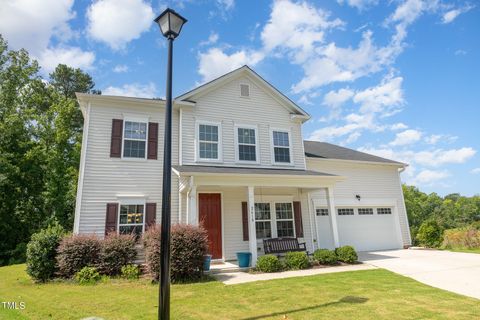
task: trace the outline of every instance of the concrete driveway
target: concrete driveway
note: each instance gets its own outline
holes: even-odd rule
[[[359,260],[368,264],[389,270],[396,273],[412,278],[428,285],[475,298],[480,299],[480,254],[464,253],[459,253],[446,251],[430,250],[418,250],[409,249],[405,250],[397,250],[366,252],[359,252]]]

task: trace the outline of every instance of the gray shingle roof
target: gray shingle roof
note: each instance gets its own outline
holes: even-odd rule
[[[309,170],[281,169],[257,168],[233,167],[212,166],[196,165],[183,165],[181,166],[172,166],[174,170],[175,170],[181,173],[204,173],[227,174],[247,174],[270,175],[281,175],[304,176],[335,177],[336,175]]]
[[[305,154],[307,157],[316,158],[334,159],[345,160],[349,160],[371,162],[384,163],[397,164],[400,166],[406,165],[403,163],[387,159],[351,149],[339,146],[324,142],[310,141],[304,141]]]

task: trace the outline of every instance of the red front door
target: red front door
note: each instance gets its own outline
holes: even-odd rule
[[[211,254],[213,259],[222,259],[222,232],[221,209],[221,194],[215,193],[199,193],[199,219],[200,223],[207,231],[209,243],[209,254]]]

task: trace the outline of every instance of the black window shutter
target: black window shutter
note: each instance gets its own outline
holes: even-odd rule
[[[148,128],[148,145],[147,158],[150,159],[157,159],[158,143],[158,123],[150,122],[149,121]]]
[[[243,241],[248,241],[249,239],[248,220],[248,206],[247,202],[242,202],[242,217],[243,235]]]
[[[110,150],[110,157],[115,157],[120,158],[121,156],[122,145],[123,129],[123,120],[121,119],[112,119],[111,143]]]
[[[302,220],[301,203],[298,201],[294,201],[293,204],[294,213],[295,225],[296,238],[300,238],[304,237],[304,234]]]
[[[146,208],[145,213],[146,211],[145,224],[145,230],[148,230],[148,228],[155,225],[156,221],[156,203],[146,203]]]
[[[116,232],[117,230],[117,225],[118,207],[118,203],[107,203],[106,209],[105,236],[109,233]]]

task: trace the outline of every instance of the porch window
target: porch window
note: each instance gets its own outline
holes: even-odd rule
[[[277,237],[294,237],[294,233],[293,212],[292,203],[275,203],[276,217],[277,233]]]
[[[274,162],[277,163],[291,163],[290,156],[290,149],[289,136],[289,132],[283,131],[272,131],[273,140]]]
[[[255,213],[256,237],[257,239],[270,238],[272,237],[271,218],[270,203],[255,203]]]
[[[145,158],[146,154],[147,123],[144,122],[124,121],[123,158]]]
[[[237,128],[238,154],[238,160],[243,161],[250,161],[255,162],[257,158],[256,157],[256,130],[252,128]]]
[[[219,129],[217,125],[199,124],[199,158],[209,160],[219,160]]]
[[[143,231],[144,221],[144,205],[126,205],[122,204],[120,207],[119,232],[119,233],[124,234],[132,234],[141,235]]]

